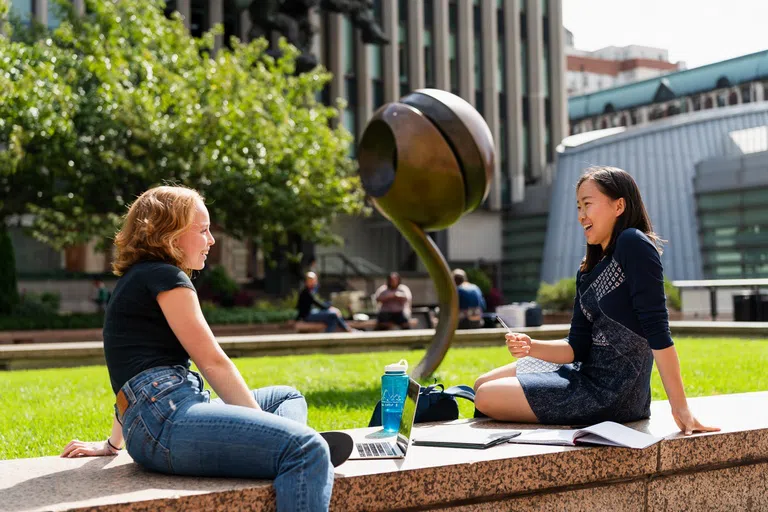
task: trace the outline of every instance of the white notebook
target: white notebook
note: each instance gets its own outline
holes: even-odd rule
[[[568,446],[574,446],[582,444],[593,444],[640,449],[646,448],[662,440],[662,438],[643,433],[615,422],[606,421],[601,423],[577,430],[539,429],[523,433],[508,442],[513,443],[555,445]]]

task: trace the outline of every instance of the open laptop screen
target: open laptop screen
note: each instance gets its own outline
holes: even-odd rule
[[[409,382],[406,399],[403,408],[397,440],[397,443],[402,450],[404,455],[408,447],[411,435],[412,428],[414,424],[419,394],[421,387],[412,377]]]

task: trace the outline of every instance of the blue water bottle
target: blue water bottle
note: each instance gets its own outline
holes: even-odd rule
[[[409,382],[409,377],[407,373],[408,364],[406,360],[401,360],[397,363],[385,366],[385,373],[381,379],[381,384],[382,422],[384,430],[390,432],[398,432],[404,403],[407,393]]]

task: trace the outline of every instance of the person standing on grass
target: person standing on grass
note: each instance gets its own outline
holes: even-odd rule
[[[105,356],[112,389],[116,393],[115,418],[110,436],[103,442],[70,441],[61,457],[116,455],[124,443],[133,460],[150,470],[177,475],[274,479],[278,511],[312,511],[328,509],[334,477],[333,464],[338,464],[348,457],[353,444],[333,433],[322,436],[306,425],[307,407],[304,397],[292,387],[278,386],[250,390],[235,365],[221,349],[203,315],[190,275],[202,269],[214,239],[210,231],[210,217],[202,197],[196,191],[182,187],[161,186],[146,191],[131,205],[115,241],[117,255],[112,269],[119,278],[106,310],[103,334]],[[220,397],[212,401],[201,376],[205,377]],[[190,370],[190,358],[202,374]]]
[[[657,365],[677,426],[687,435],[697,431],[710,432],[720,429],[702,425],[693,415],[688,406],[681,377],[678,357],[669,330],[659,246],[661,241],[654,232],[636,183],[629,173],[613,167],[589,168],[576,184],[578,219],[586,236],[587,250],[576,275],[577,289],[569,336],[566,340],[548,341],[533,340],[525,334],[509,333],[505,336],[509,352],[519,360],[486,373],[477,379],[475,404],[478,411],[497,420],[554,424],[589,424],[604,421],[628,422],[649,417],[651,400],[650,380],[654,359]]]

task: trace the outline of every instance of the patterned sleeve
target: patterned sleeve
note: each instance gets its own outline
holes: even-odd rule
[[[574,354],[574,361],[584,361],[588,359],[592,343],[592,324],[586,317],[581,309],[579,287],[581,272],[579,271],[576,278],[577,287],[574,303],[573,313],[568,338],[568,342],[572,347]]]
[[[616,244],[615,258],[624,270],[634,312],[642,328],[644,335],[652,349],[660,350],[673,345],[669,325],[664,286],[663,269],[659,253],[656,247],[646,235],[635,229],[626,229],[618,238]]]

